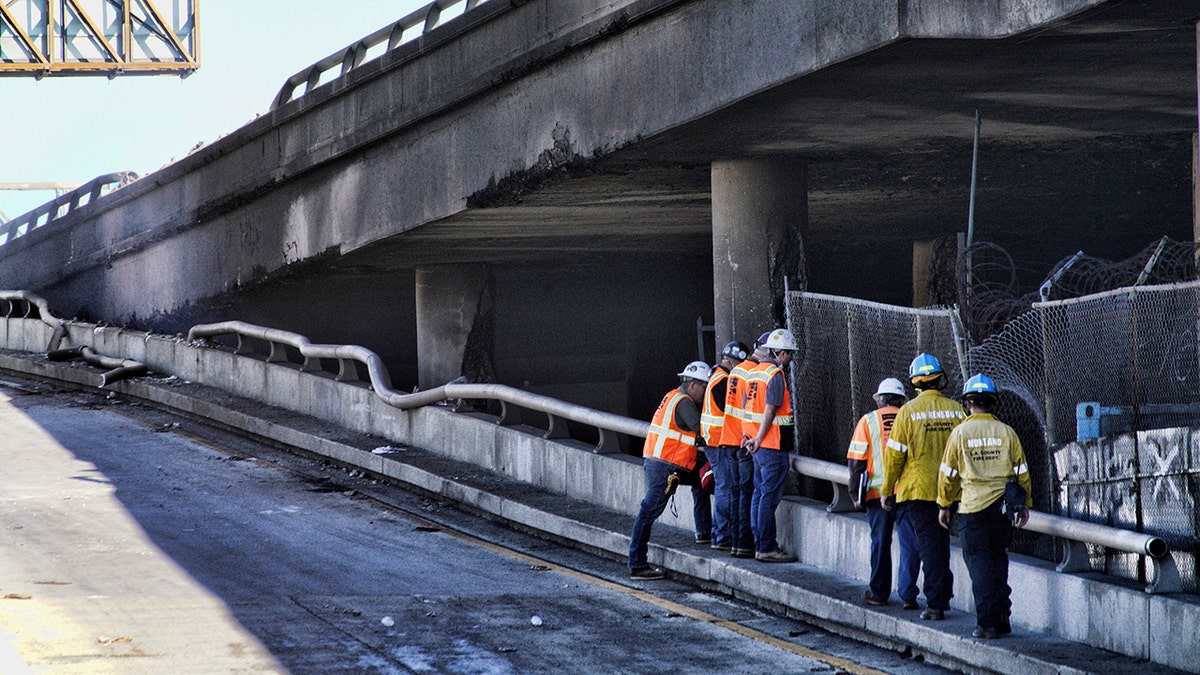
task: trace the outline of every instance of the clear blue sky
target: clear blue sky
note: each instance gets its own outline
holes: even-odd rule
[[[104,173],[129,170],[145,175],[187,154],[198,142],[211,143],[265,112],[286,78],[322,58],[428,4],[428,0],[199,0],[201,68],[187,79],[169,76],[123,76],[110,81],[105,77],[0,78],[0,116],[4,137],[0,142],[0,182],[58,181],[85,182]],[[0,208],[10,219],[55,197],[53,192],[24,192],[0,190]]]

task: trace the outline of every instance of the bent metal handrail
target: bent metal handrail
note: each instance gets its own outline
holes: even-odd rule
[[[559,418],[595,426],[601,433],[595,452],[618,452],[613,432],[644,438],[649,428],[649,423],[584,407],[500,384],[475,384],[452,382],[430,390],[407,393],[393,391],[386,368],[376,353],[362,346],[313,344],[302,335],[238,321],[196,325],[188,332],[189,341],[229,334],[237,335],[238,343],[235,353],[246,354],[252,351],[246,339],[257,339],[269,343],[268,363],[287,361],[282,345],[291,346],[304,357],[303,370],[321,370],[320,359],[336,360],[339,364],[338,380],[354,379],[352,362],[365,364],[373,390],[384,402],[401,409],[411,409],[450,400],[489,399],[501,402],[503,410],[497,424],[515,424],[519,419],[516,406],[545,413],[551,422],[545,438],[567,438],[567,433]],[[1144,589],[1148,593],[1181,592],[1182,584],[1178,569],[1165,541],[1152,535],[1031,511],[1026,530],[1059,538],[1065,543],[1065,557],[1055,568],[1062,573],[1091,571],[1086,544],[1093,544],[1149,557],[1154,567],[1154,580]],[[799,474],[831,482],[835,496],[827,511],[832,512],[854,511],[848,492],[849,472],[848,466],[793,454],[791,465]],[[5,315],[31,319],[36,307],[38,319],[55,329],[48,351],[56,349],[65,333],[65,323],[53,315],[44,299],[25,291],[0,291],[0,301],[6,302]],[[98,357],[92,352],[96,365],[119,366],[136,371],[139,363]]]
[[[368,50],[386,41],[388,52],[407,42],[403,33],[422,24],[422,36],[446,22],[441,19],[442,12],[461,3],[466,3],[461,16],[488,0],[438,0],[414,11],[392,24],[378,30],[335,53],[326,57],[288,78],[272,103],[270,110],[274,110],[293,100],[297,88],[303,85],[305,94],[319,86],[324,75],[335,68],[340,69],[339,76],[344,75],[361,64]]]
[[[477,384],[453,382],[428,390],[409,393],[392,390],[389,374],[380,357],[364,346],[313,344],[306,337],[291,332],[263,327],[239,321],[230,321],[194,326],[188,333],[188,341],[234,333],[238,338],[237,354],[250,352],[244,338],[259,339],[270,344],[267,362],[286,360],[280,345],[287,345],[297,350],[305,360],[303,370],[319,370],[318,359],[338,360],[340,380],[353,379],[351,361],[362,363],[366,368],[372,389],[383,401],[400,409],[411,409],[449,400],[488,399],[499,401],[503,406],[499,424],[512,424],[519,416],[507,406],[517,406],[545,413],[550,418],[550,427],[546,433],[546,438],[566,438],[566,431],[559,418],[594,426],[601,432],[596,452],[618,452],[613,432],[644,438],[649,428],[649,423],[618,415],[595,410],[501,384]]]

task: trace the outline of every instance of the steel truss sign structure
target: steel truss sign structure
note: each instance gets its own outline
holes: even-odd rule
[[[60,76],[103,75],[111,78],[124,74],[171,74],[185,77],[200,67],[198,0],[0,0],[0,76],[31,76],[38,79],[50,75]]]

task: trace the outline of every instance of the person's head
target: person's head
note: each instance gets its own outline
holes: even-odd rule
[[[998,389],[992,379],[987,374],[979,373],[969,379],[964,385],[962,397],[964,402],[973,413],[978,412],[987,413],[992,411],[998,403]]]
[[[921,353],[911,362],[909,370],[909,378],[912,385],[918,390],[941,389],[945,386],[945,376],[943,368],[936,357],[927,353]]]
[[[702,402],[711,373],[711,367],[702,361],[695,361],[690,363],[678,374],[681,382],[681,389],[691,397],[697,403]]]
[[[776,360],[781,365],[786,365],[792,361],[797,350],[798,346],[792,333],[786,329],[780,328],[770,332],[765,342],[765,345]]]
[[[898,378],[886,378],[879,383],[876,393],[873,395],[873,399],[879,408],[890,406],[898,407],[904,404],[908,398],[903,384]]]
[[[766,342],[770,335],[770,332],[766,332],[759,336],[759,338],[755,341],[753,353],[751,354],[751,358],[756,361],[760,361],[769,355],[769,350],[766,345]]]
[[[731,341],[721,350],[720,355],[719,364],[727,370],[731,370],[748,357],[750,351],[745,344],[737,341]]]

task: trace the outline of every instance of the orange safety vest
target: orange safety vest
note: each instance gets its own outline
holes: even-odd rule
[[[883,483],[884,451],[899,407],[886,406],[868,413],[861,418],[854,431],[847,453],[847,460],[864,461],[866,464],[866,473],[868,477],[868,491],[864,499],[871,500],[880,498],[880,489]],[[856,490],[858,486],[850,486],[851,490]]]
[[[742,433],[751,438],[757,436],[765,414],[768,383],[776,373],[783,374],[782,368],[773,363],[764,360],[751,370],[747,382],[745,397],[745,405],[742,421]],[[776,412],[772,425],[764,437],[760,447],[779,450],[781,445],[781,427],[793,425],[792,411],[789,392],[785,381],[783,400]]]
[[[676,389],[665,395],[654,415],[644,445],[643,456],[658,459],[691,470],[695,468],[697,458],[696,433],[686,431],[678,427],[675,420],[675,411],[678,404],[689,396]]]
[[[706,389],[704,404],[701,414],[701,435],[712,445],[718,444],[721,438],[725,421],[725,414],[717,404],[714,394],[714,390],[720,383],[729,379],[729,374],[724,368],[717,366],[713,371]]]
[[[758,364],[750,360],[744,360],[736,366],[728,375],[725,405],[725,418],[723,422],[722,431],[718,444],[722,446],[733,447],[739,447],[743,440],[742,422],[744,402],[745,384],[751,369]]]

